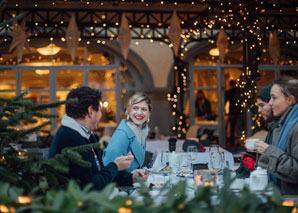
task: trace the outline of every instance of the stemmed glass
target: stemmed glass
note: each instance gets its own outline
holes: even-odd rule
[[[188,158],[190,162],[190,168],[192,168],[192,165],[196,158],[196,146],[188,146],[187,149],[188,154]]]
[[[211,151],[210,154],[210,161],[212,169],[222,169],[223,167],[223,163],[225,162],[224,159],[224,154],[223,152]]]
[[[210,158],[210,162],[212,169],[217,169],[222,170],[224,165],[225,159],[224,152],[220,152],[219,150],[219,146],[217,145],[211,145],[210,147],[209,154]]]

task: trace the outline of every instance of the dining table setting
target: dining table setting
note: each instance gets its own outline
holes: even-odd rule
[[[236,172],[238,166],[234,164],[234,159],[232,153],[216,144],[212,144],[205,147],[205,151],[199,152],[197,148],[193,146],[188,146],[184,152],[183,147],[183,140],[177,140],[180,144],[174,148],[168,139],[164,141],[159,140],[152,143],[163,143],[163,149],[154,151],[152,162],[149,167],[142,167],[143,172],[148,175],[147,181],[137,180],[132,187],[126,188],[120,188],[116,195],[120,195],[129,196],[135,203],[147,203],[146,205],[152,205],[158,208],[165,208],[169,205],[174,205],[173,202],[182,202],[181,206],[183,207],[183,203],[188,203],[188,205],[198,205],[195,207],[203,211],[209,208],[213,208],[214,213],[225,205],[229,205],[231,209],[243,208],[243,205],[256,205],[258,208],[268,204],[275,198],[279,197],[282,201],[282,205],[287,205],[289,201],[293,207],[298,205],[298,199],[291,197],[282,197],[276,188],[269,184],[267,178],[267,171],[261,168],[256,168],[251,174],[249,178],[238,178]],[[205,202],[210,202],[210,207],[199,206]],[[278,205],[279,200],[274,200]],[[244,200],[243,197],[250,198]],[[233,196],[233,200],[229,199]],[[269,206],[265,208],[273,208]]]
[[[152,150],[149,144],[151,143],[155,144],[155,147],[163,147],[160,149],[155,149],[153,155],[151,165],[149,168],[145,167],[143,169],[144,172],[149,174],[145,184],[150,190],[150,194],[155,198],[156,202],[161,202],[166,196],[166,192],[171,189],[174,185],[183,180],[186,184],[186,192],[188,199],[192,199],[198,186],[211,186],[220,187],[223,183],[222,173],[224,168],[228,169],[233,173],[235,173],[234,159],[232,153],[228,151],[216,144],[211,144],[210,146],[206,147],[204,152],[198,152],[195,146],[188,146],[186,152],[183,151],[182,147],[184,140],[177,140],[175,150],[174,152],[169,140],[160,141],[148,142],[146,147]],[[132,190],[128,191],[131,196],[138,196],[139,183],[135,183]]]

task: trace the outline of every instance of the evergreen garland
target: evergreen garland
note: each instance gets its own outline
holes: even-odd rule
[[[22,98],[28,93],[24,92],[12,99],[0,98],[0,181],[7,182],[15,186],[23,188],[26,193],[30,192],[34,187],[38,193],[43,192],[49,187],[56,188],[63,187],[69,179],[64,175],[69,171],[68,164],[72,162],[84,167],[91,167],[90,163],[82,160],[82,158],[79,152],[83,152],[99,146],[99,144],[89,144],[84,146],[68,148],[64,149],[61,154],[57,154],[54,158],[48,159],[41,158],[40,141],[26,141],[28,135],[38,131],[43,127],[49,125],[50,121],[46,121],[41,124],[31,128],[25,129],[16,128],[23,122],[36,123],[38,118],[52,118],[58,116],[41,112],[46,110],[50,107],[56,107],[67,102],[65,101],[61,101],[48,104],[38,104],[27,100],[23,101]],[[73,102],[77,100],[68,100],[67,103]]]
[[[180,58],[179,57],[175,57],[174,62],[174,69],[173,73],[174,77],[174,86],[173,91],[169,94],[168,95],[168,100],[170,103],[172,110],[172,115],[175,116],[175,126],[172,127],[172,130],[178,138],[184,138],[186,134],[186,132],[188,125],[186,121],[186,116],[184,113],[184,104],[185,94],[187,91],[188,81],[187,83],[188,69],[188,64]]]

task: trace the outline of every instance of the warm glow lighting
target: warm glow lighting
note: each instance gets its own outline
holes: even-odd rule
[[[209,50],[209,54],[212,56],[219,56],[219,49],[218,48],[214,48]]]
[[[103,102],[103,107],[106,108],[109,106],[109,103],[106,101]]]
[[[48,45],[48,46],[36,49],[38,50],[36,51],[42,55],[54,55],[58,53],[61,49],[61,48],[52,43]]]
[[[0,205],[0,212],[9,212],[9,211],[8,207],[4,205]]]
[[[49,70],[35,70],[35,73],[39,75],[48,75],[49,74]]]
[[[32,202],[32,198],[27,196],[19,196],[17,202],[20,204],[28,204]]]

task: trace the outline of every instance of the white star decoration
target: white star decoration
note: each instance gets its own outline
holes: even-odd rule
[[[13,37],[13,39],[10,46],[9,51],[10,53],[16,46],[17,48],[17,58],[18,62],[20,62],[22,58],[23,54],[23,50],[24,46],[30,51],[29,43],[28,43],[27,39],[29,35],[24,31],[26,30],[25,23],[25,19],[22,20],[21,26],[16,22],[14,22],[12,32],[11,30],[7,31],[7,34]]]
[[[180,21],[176,13],[176,11],[174,11],[170,22],[170,29],[168,33],[168,36],[170,40],[173,45],[174,53],[176,57],[178,54],[179,47],[180,45],[181,37],[182,29],[181,31]]]
[[[127,59],[128,54],[129,50],[130,43],[132,38],[131,31],[129,27],[127,19],[125,13],[122,13],[121,23],[120,26],[118,38],[119,39],[122,52],[124,59]]]
[[[228,48],[228,43],[227,36],[224,30],[222,29],[220,29],[220,30],[216,44],[218,49],[219,49],[220,61],[222,63],[224,63],[225,56],[228,51],[227,52]]]
[[[70,52],[71,57],[74,62],[75,59],[76,51],[79,44],[80,31],[79,33],[79,31],[76,23],[74,14],[72,14],[67,30],[66,37],[66,42]]]

